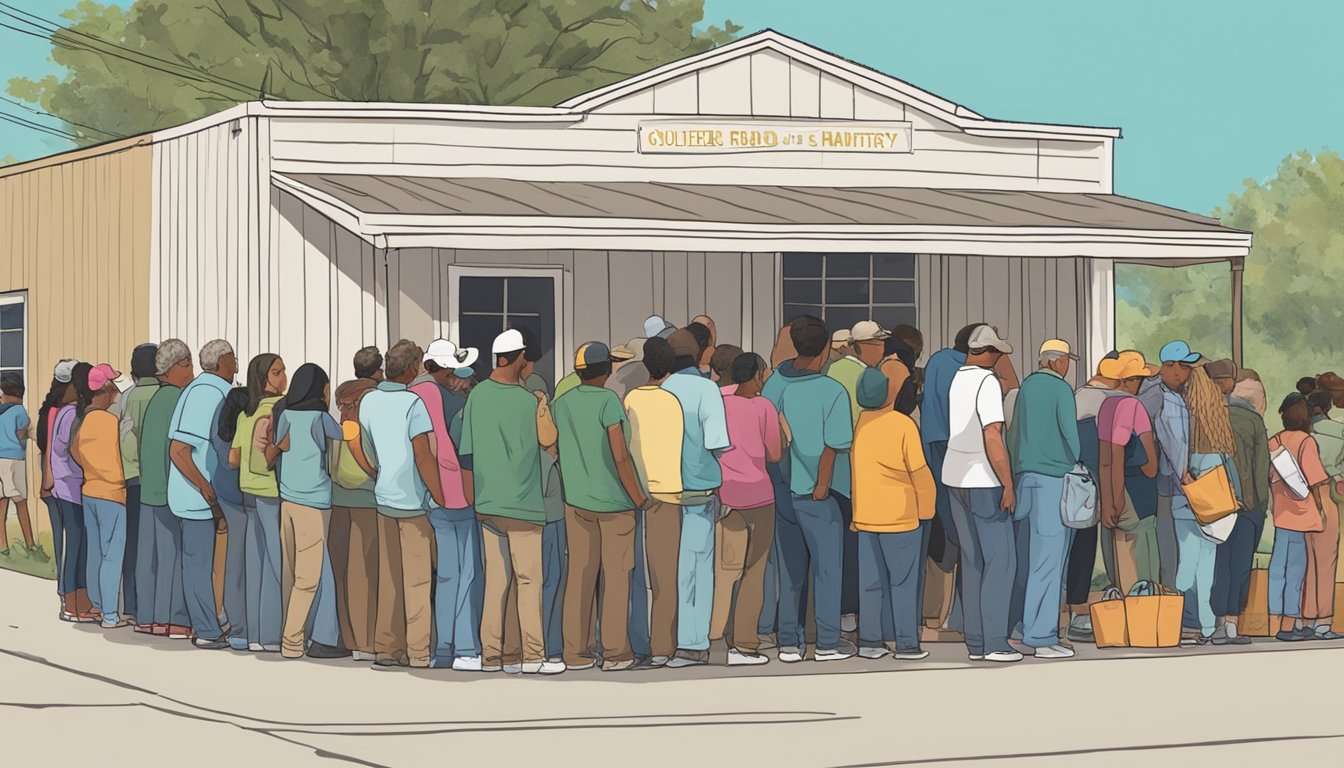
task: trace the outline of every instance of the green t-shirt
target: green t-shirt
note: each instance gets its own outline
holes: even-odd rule
[[[473,474],[476,511],[481,515],[505,517],[540,524],[546,521],[536,416],[538,399],[522,386],[504,384],[487,379],[472,389],[462,413],[461,439],[458,447],[459,455]]]
[[[163,383],[152,396],[144,412],[139,443],[140,462],[141,503],[148,506],[168,507],[167,491],[169,468],[170,424],[182,389]]]
[[[591,512],[621,512],[633,510],[634,504],[621,484],[609,442],[607,430],[612,425],[624,425],[626,419],[623,407],[614,392],[584,384],[556,399],[552,407],[559,438],[560,467],[566,504]]]
[[[557,384],[554,396],[552,400],[557,400],[563,395],[575,389],[580,386],[581,380],[576,372],[571,372],[561,379]]]
[[[264,454],[254,448],[254,434],[258,421],[271,415],[274,405],[280,400],[279,396],[262,399],[256,412],[250,415],[245,412],[239,414],[235,435],[231,448],[240,450],[239,485],[243,493],[262,498],[278,498],[279,494],[277,479],[273,470],[267,469]]]
[[[863,410],[857,403],[857,383],[862,374],[868,368],[865,364],[852,357],[846,357],[831,364],[827,370],[826,375],[840,383],[845,389],[849,400],[851,423],[855,426]],[[851,469],[849,452],[837,454],[833,468],[832,489],[848,498],[852,495],[851,486]]]

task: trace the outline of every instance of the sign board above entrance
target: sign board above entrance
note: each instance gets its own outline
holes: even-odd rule
[[[639,152],[644,153],[679,153],[704,154],[795,151],[800,152],[854,152],[888,154],[912,152],[912,127],[910,122],[846,122],[814,121],[807,122],[721,121],[683,121],[648,121],[639,124]]]

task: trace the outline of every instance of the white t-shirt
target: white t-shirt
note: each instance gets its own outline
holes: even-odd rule
[[[991,370],[975,366],[962,366],[952,380],[949,397],[949,417],[950,435],[941,478],[945,485],[956,488],[996,488],[1001,486],[986,454],[983,430],[988,425],[1004,422],[1003,395],[999,381]]]

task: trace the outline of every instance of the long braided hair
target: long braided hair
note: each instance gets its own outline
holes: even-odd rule
[[[1184,390],[1184,395],[1190,414],[1190,444],[1192,453],[1231,454],[1235,452],[1235,443],[1226,401],[1220,389],[1201,366],[1193,370]]]

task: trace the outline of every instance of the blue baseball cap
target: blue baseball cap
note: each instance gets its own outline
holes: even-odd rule
[[[575,354],[575,370],[583,370],[589,367],[612,361],[611,352],[607,345],[601,342],[593,341],[581,345]]]
[[[473,368],[469,367],[460,367],[453,370],[453,375],[461,379],[468,379],[472,377],[475,372]]]
[[[1180,340],[1170,342],[1162,348],[1159,355],[1159,360],[1163,363],[1180,363],[1192,365],[1198,362],[1202,357],[1199,353],[1193,352],[1187,342]]]
[[[867,368],[861,374],[856,386],[856,399],[859,406],[866,409],[873,409],[882,407],[887,401],[889,378],[876,368]]]

